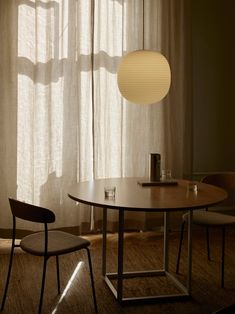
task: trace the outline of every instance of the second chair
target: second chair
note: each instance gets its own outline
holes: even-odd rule
[[[195,210],[193,213],[193,224],[205,227],[206,232],[207,248],[208,260],[210,260],[209,230],[211,227],[221,228],[221,283],[221,287],[224,287],[224,266],[225,244],[225,228],[229,226],[235,225],[235,216],[230,215],[225,213],[227,211],[219,212],[214,211],[206,209],[204,210]],[[206,176],[202,179],[202,182],[220,187],[224,189],[228,192],[228,198],[222,205],[231,209],[231,205],[235,210],[235,173],[219,173],[215,174],[211,174]],[[185,213],[182,217],[181,233],[176,267],[176,273],[179,273],[180,259],[181,255],[181,251],[185,225],[188,221],[188,213]]]

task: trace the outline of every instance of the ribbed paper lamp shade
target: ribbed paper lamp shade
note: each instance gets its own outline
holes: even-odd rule
[[[155,51],[143,50],[138,50],[140,51],[135,51],[128,54],[123,58],[119,66],[118,73],[118,86],[121,93],[124,98],[131,102],[139,104],[150,104],[158,102],[164,98],[168,92],[170,87],[171,78],[171,74],[170,69],[168,62],[164,56],[160,53]]]

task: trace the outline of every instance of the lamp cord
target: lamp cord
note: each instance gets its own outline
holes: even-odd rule
[[[145,48],[145,0],[142,1],[143,5],[142,12],[143,14],[142,21],[143,31],[142,29],[143,35],[142,35],[143,37],[143,51]]]

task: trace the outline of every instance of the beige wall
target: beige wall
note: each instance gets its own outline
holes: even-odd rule
[[[235,1],[231,0],[193,0],[193,66],[194,114],[194,172],[229,171],[235,170],[235,81],[234,77],[235,71],[235,51],[234,47],[235,35]]]

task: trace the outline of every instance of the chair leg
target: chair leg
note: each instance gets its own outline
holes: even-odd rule
[[[179,266],[181,254],[181,251],[183,239],[184,231],[185,221],[183,221],[181,225],[181,229],[180,240],[178,252],[177,263],[176,268],[176,272],[178,275],[179,271]]]
[[[15,246],[13,242],[12,244],[11,251],[10,255],[8,271],[6,283],[3,297],[1,307],[1,311],[3,311],[6,299],[8,289],[10,278],[12,266],[13,260],[14,250]],[[14,239],[13,240],[14,242]]]
[[[59,262],[59,257],[60,256],[56,255],[56,264],[57,276],[57,280],[58,294],[62,293],[61,292],[60,287],[60,277]]]
[[[221,259],[221,286],[223,289],[224,285],[224,263],[225,247],[225,229],[223,226],[222,231],[222,244]]]
[[[46,272],[47,262],[48,258],[45,256],[44,255],[43,271],[42,276],[41,291],[39,305],[38,314],[41,314],[42,308],[43,299],[44,293],[45,282]]]
[[[95,288],[93,275],[92,264],[90,254],[90,252],[88,248],[86,248],[88,259],[89,264],[90,276],[92,289],[94,304],[95,309],[95,313],[99,313],[98,312],[96,297]]]
[[[208,260],[211,261],[210,252],[209,236],[209,229],[210,228],[206,227],[206,236],[207,248],[207,252]]]

